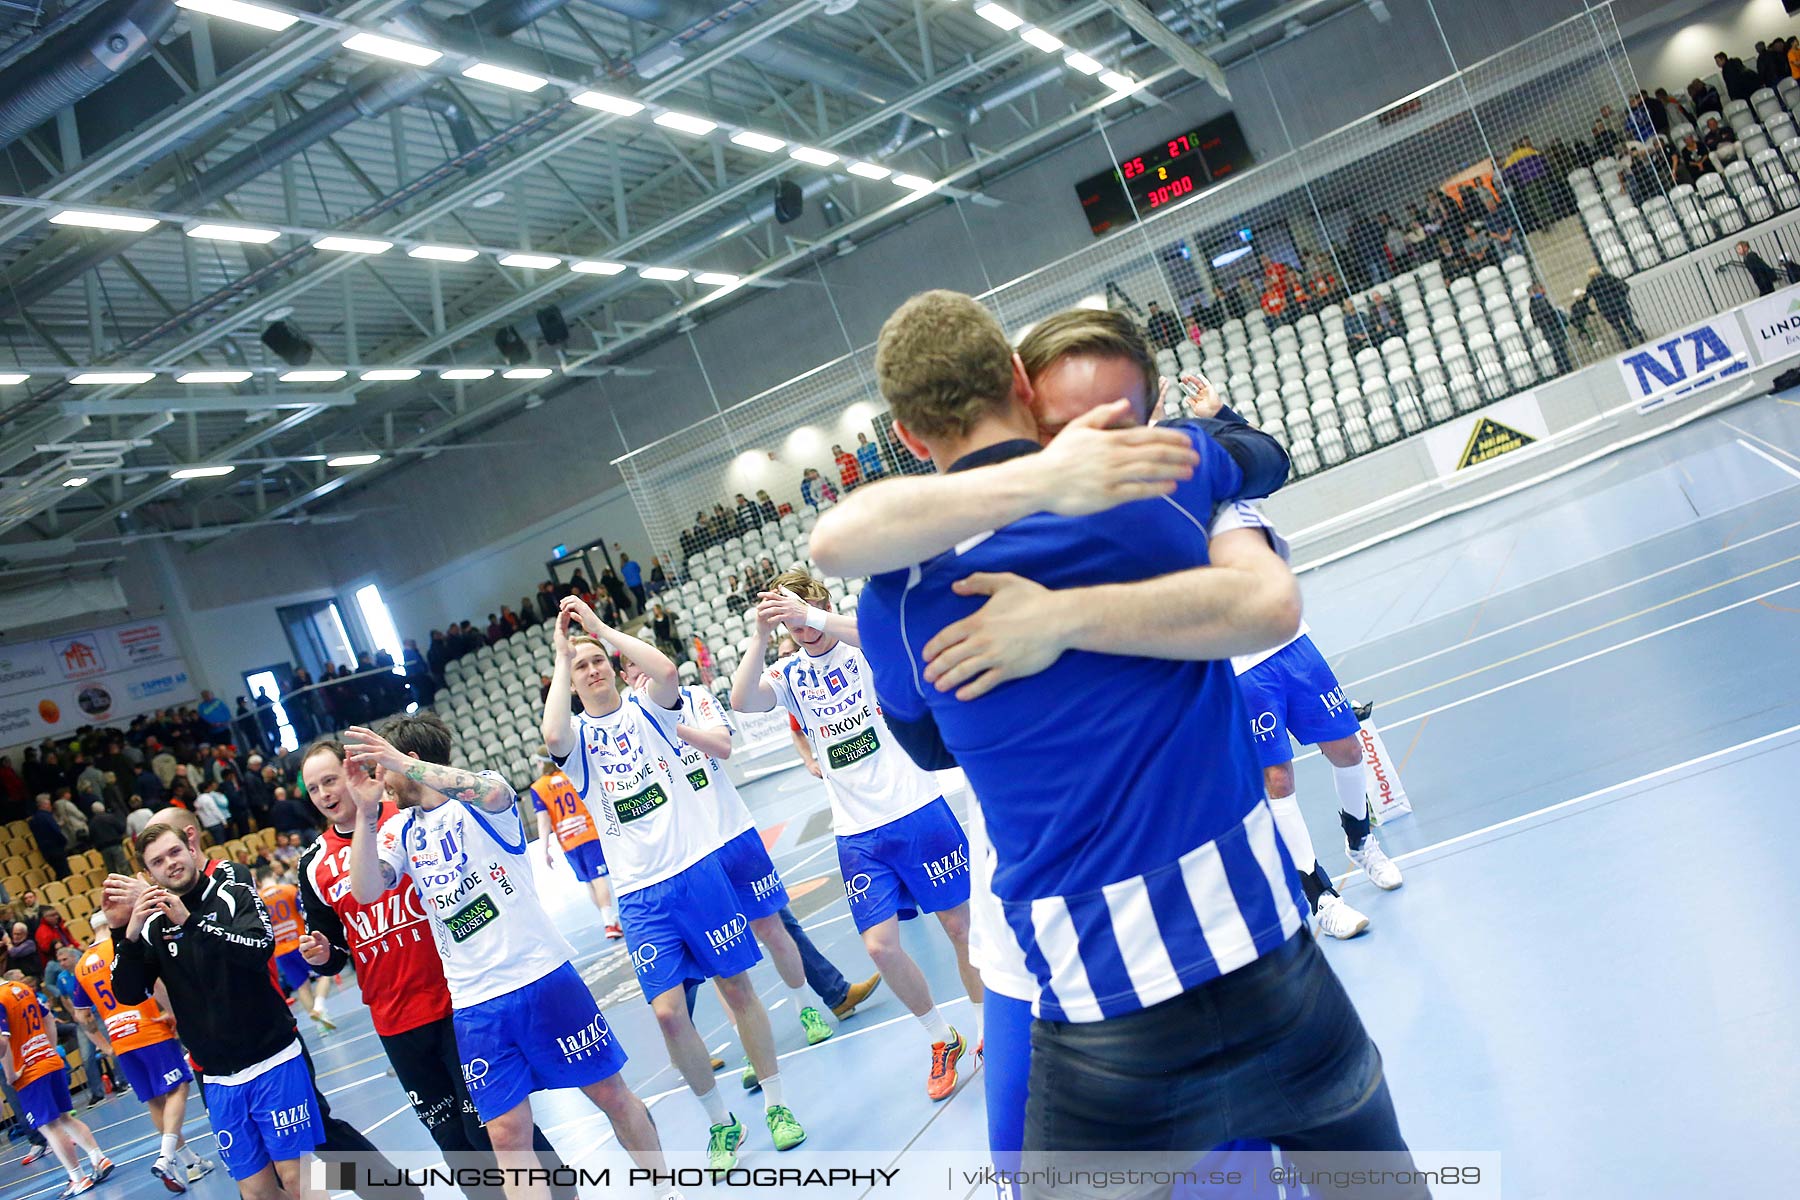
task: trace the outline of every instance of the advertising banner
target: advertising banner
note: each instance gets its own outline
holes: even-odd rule
[[[138,714],[193,701],[198,693],[165,621],[148,619],[0,647],[0,744],[15,744],[69,734],[84,725],[120,723]]]

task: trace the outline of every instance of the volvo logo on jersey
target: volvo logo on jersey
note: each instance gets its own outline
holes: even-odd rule
[[[966,848],[959,847],[950,854],[922,863],[922,867],[934,887],[939,886],[955,878],[958,874],[967,872],[968,864]]]
[[[748,921],[741,912],[736,914],[733,919],[721,926],[707,931],[706,936],[709,944],[715,952],[722,951],[742,942],[748,930]]]
[[[602,1016],[598,1012],[582,1030],[568,1036],[558,1036],[556,1040],[559,1051],[567,1062],[575,1062],[593,1055],[596,1051],[607,1046],[611,1038],[610,1030]]]

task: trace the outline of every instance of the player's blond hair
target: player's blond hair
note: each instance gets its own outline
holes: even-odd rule
[[[790,590],[807,604],[831,603],[831,594],[823,583],[805,570],[796,568],[780,573],[767,586],[768,591]]]
[[[1034,381],[1063,358],[1073,356],[1126,359],[1143,374],[1147,395],[1153,399],[1157,395],[1160,379],[1146,335],[1131,316],[1119,311],[1076,308],[1054,314],[1037,323],[1018,344],[1017,351],[1026,372]]]

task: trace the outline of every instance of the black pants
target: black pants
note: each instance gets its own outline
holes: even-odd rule
[[[1628,348],[1643,344],[1648,340],[1629,311],[1613,312],[1609,311],[1602,314],[1614,329],[1621,341]]]
[[[451,1155],[476,1153],[492,1158],[492,1145],[465,1087],[452,1018],[446,1018],[399,1034],[379,1036],[396,1076],[429,1134],[454,1168],[474,1164]],[[554,1170],[564,1166],[545,1134],[534,1125],[533,1144],[544,1167]],[[501,1200],[504,1192],[498,1187],[468,1189],[468,1200]],[[552,1195],[562,1200],[571,1200],[575,1195],[574,1186],[551,1187]]]
[[[1102,1167],[1113,1153],[1135,1155],[1114,1165],[1180,1170],[1222,1143],[1250,1137],[1272,1141],[1303,1169],[1341,1168],[1410,1173],[1414,1164],[1400,1131],[1377,1051],[1350,1000],[1309,933],[1303,931],[1275,951],[1238,970],[1147,1009],[1099,1022],[1034,1022],[1024,1150],[1024,1168],[1059,1166]],[[1027,1190],[1028,1197],[1134,1197],[1167,1195],[1169,1191],[1080,1183]],[[1351,1194],[1362,1199],[1417,1200],[1428,1195],[1423,1184],[1398,1183],[1386,1188],[1363,1187]],[[1326,1183],[1313,1182],[1314,1196],[1345,1195]]]
[[[1568,345],[1567,336],[1560,334],[1550,334],[1545,337],[1552,351],[1559,375],[1572,372],[1574,368]]]

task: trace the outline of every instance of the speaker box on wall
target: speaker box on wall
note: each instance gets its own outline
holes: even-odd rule
[[[494,339],[496,348],[505,362],[511,365],[520,365],[529,362],[531,358],[531,352],[524,340],[512,326],[503,326],[495,332]]]
[[[269,325],[260,337],[266,347],[290,366],[299,367],[310,362],[315,348],[294,323],[287,320],[280,320]]]
[[[536,318],[544,343],[554,346],[561,346],[569,341],[570,332],[562,313],[556,305],[549,305],[537,311]]]
[[[779,224],[789,223],[799,218],[804,212],[805,197],[801,188],[790,180],[780,180],[775,183],[773,201],[775,218]]]

